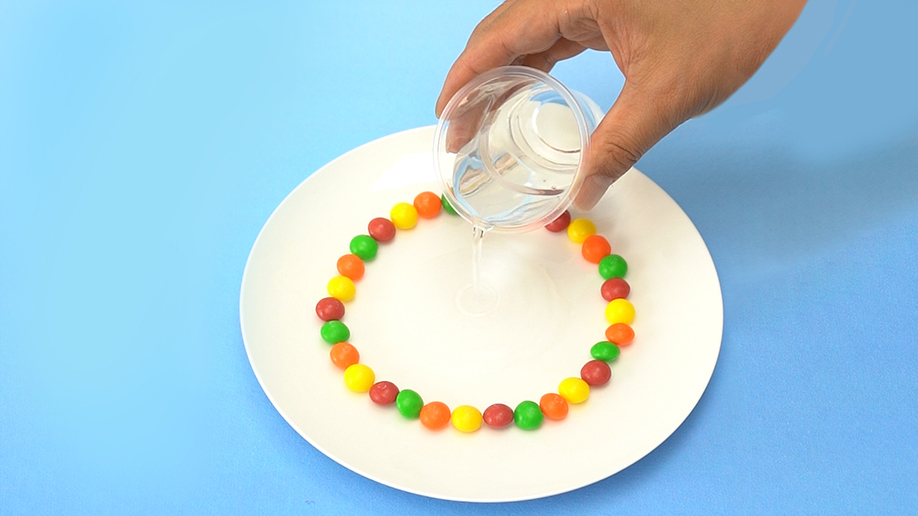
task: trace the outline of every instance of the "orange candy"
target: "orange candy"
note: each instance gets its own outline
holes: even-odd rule
[[[584,240],[581,251],[584,258],[591,263],[597,264],[606,256],[611,255],[611,247],[607,239],[599,235],[591,235]]]
[[[421,217],[429,219],[435,217],[439,212],[442,206],[440,197],[434,193],[427,191],[429,192],[423,192],[415,197],[413,204],[418,213]]]
[[[436,430],[444,427],[450,422],[451,416],[451,412],[448,406],[444,402],[435,401],[428,403],[421,408],[419,418],[422,424],[429,429]]]
[[[620,346],[624,346],[630,344],[634,338],[635,334],[632,328],[628,324],[622,323],[616,323],[609,326],[605,332],[605,335],[608,341]]]
[[[346,369],[350,366],[359,362],[359,353],[354,346],[347,342],[340,342],[331,347],[330,353],[330,358],[334,365],[342,369]]]
[[[353,281],[358,281],[363,277],[365,270],[364,262],[357,256],[352,254],[348,254],[340,257],[337,262],[337,271],[343,276],[347,277]]]
[[[565,418],[569,410],[569,405],[567,401],[557,393],[547,393],[540,398],[539,406],[545,417],[554,420],[560,420]]]

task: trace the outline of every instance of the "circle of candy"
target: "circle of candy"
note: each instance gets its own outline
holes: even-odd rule
[[[538,402],[523,400],[513,409],[502,403],[493,403],[482,412],[470,405],[462,405],[451,410],[441,401],[425,402],[418,393],[410,389],[401,390],[391,381],[377,381],[374,371],[365,364],[360,363],[358,350],[349,341],[350,331],[341,320],[345,314],[344,304],[356,296],[356,283],[363,275],[365,262],[373,259],[380,244],[392,241],[398,231],[406,231],[415,227],[419,220],[435,218],[441,210],[451,215],[457,215],[443,195],[438,196],[431,192],[422,192],[410,203],[397,203],[391,211],[389,219],[378,217],[370,221],[367,235],[358,235],[351,240],[350,251],[338,260],[339,275],[331,279],[328,285],[329,297],[321,299],[316,305],[316,314],[323,322],[321,338],[332,346],[330,356],[332,363],[344,370],[345,385],[353,392],[369,393],[370,400],[379,405],[393,405],[404,418],[420,420],[424,426],[436,431],[450,424],[462,433],[476,432],[481,426],[498,429],[514,423],[519,429],[532,430],[539,428],[545,419],[560,420],[567,416],[570,404],[584,403],[590,395],[590,388],[608,384],[612,375],[609,363],[617,360],[623,347],[630,345],[634,338],[634,331],[630,325],[635,316],[634,306],[627,299],[631,288],[623,278],[627,270],[627,264],[621,256],[614,254],[608,240],[596,234],[596,225],[587,218],[573,219],[567,210],[545,227],[552,233],[566,232],[570,240],[579,245],[584,259],[598,266],[598,271],[604,282],[599,292],[607,303],[605,315],[610,325],[605,332],[605,339],[590,347],[590,359],[582,368],[579,377],[569,377],[560,382],[557,393],[545,393]]]

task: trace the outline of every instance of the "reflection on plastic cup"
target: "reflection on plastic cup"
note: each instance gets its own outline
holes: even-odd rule
[[[441,115],[434,141],[435,168],[446,196],[460,215],[473,224],[486,230],[509,231],[525,231],[544,226],[568,208],[582,183],[590,136],[602,117],[600,108],[586,96],[569,90],[548,74],[528,67],[512,66],[495,69],[477,77],[453,96]]]

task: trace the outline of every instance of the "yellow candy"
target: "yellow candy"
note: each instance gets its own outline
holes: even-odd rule
[[[451,420],[454,427],[460,431],[468,433],[478,430],[481,426],[483,418],[481,412],[475,407],[467,405],[462,405],[454,409],[452,413]]]
[[[605,317],[610,324],[622,323],[627,324],[631,324],[635,316],[635,310],[633,305],[626,299],[621,298],[619,299],[615,299],[608,304],[605,310]]]
[[[327,287],[328,293],[333,297],[343,302],[353,299],[356,293],[356,289],[355,285],[351,279],[344,276],[336,276],[329,281]]]
[[[417,224],[418,218],[418,213],[416,208],[411,204],[402,202],[395,205],[390,212],[390,218],[393,223],[398,229],[405,230],[413,228]]]
[[[360,393],[369,391],[375,381],[375,375],[371,368],[363,364],[358,363],[350,366],[344,371],[344,379],[347,386],[351,391]]]
[[[589,385],[583,380],[580,378],[574,377],[570,377],[561,382],[558,389],[560,396],[572,404],[578,404],[584,402],[589,397],[590,389]]]
[[[572,221],[567,228],[567,232],[570,239],[577,244],[581,244],[590,236],[596,234],[596,228],[594,223],[588,219],[584,218],[579,218]]]

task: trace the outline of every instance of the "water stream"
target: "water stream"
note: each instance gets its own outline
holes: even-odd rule
[[[496,307],[498,299],[496,293],[481,282],[481,257],[484,237],[486,233],[486,229],[476,226],[473,227],[472,242],[471,278],[470,284],[461,289],[457,295],[456,301],[460,311],[468,315],[477,316],[484,315]]]

